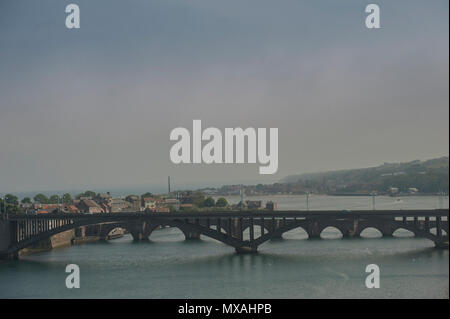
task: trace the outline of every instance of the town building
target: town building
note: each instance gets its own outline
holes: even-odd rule
[[[131,195],[126,198],[126,199],[130,204],[130,209],[136,212],[139,211],[141,211],[141,201],[139,196],[133,195]]]
[[[266,209],[270,211],[274,211],[278,210],[278,208],[277,203],[271,202],[273,201],[268,201],[266,204]]]
[[[143,198],[142,199],[142,204],[143,210],[148,211],[154,211],[156,208],[158,203],[162,200],[154,197],[145,197]]]
[[[77,206],[80,212],[84,213],[88,213],[92,214],[97,213],[104,213],[105,211],[103,208],[94,201],[91,199],[80,199],[80,200]]]
[[[110,209],[111,213],[114,213],[126,211],[131,211],[131,203],[120,198],[112,198],[110,201]]]
[[[247,208],[251,210],[258,209],[262,209],[262,201],[260,200],[247,200],[246,203]]]
[[[180,201],[178,199],[166,198],[163,203],[164,206],[169,207],[173,207],[173,209],[178,210],[180,209]]]

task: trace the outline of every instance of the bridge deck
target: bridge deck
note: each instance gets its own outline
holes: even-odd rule
[[[0,255],[9,256],[28,246],[62,232],[90,225],[101,225],[99,237],[106,237],[113,228],[119,227],[127,229],[135,240],[143,240],[148,238],[153,230],[159,227],[171,226],[179,228],[185,235],[187,239],[199,238],[203,235],[215,239],[235,248],[239,252],[256,251],[258,246],[270,239],[281,237],[283,233],[299,227],[303,228],[307,233],[309,238],[318,238],[323,230],[327,227],[336,227],[344,237],[358,237],[365,228],[373,227],[379,230],[383,236],[391,236],[397,229],[402,228],[413,232],[415,236],[427,238],[434,242],[437,247],[448,247],[448,209],[431,209],[429,210],[364,210],[350,211],[346,210],[282,211],[220,211],[194,212],[151,213],[141,212],[86,214],[53,213],[39,215],[15,214],[3,215],[0,224]],[[249,238],[244,238],[247,230],[249,230]]]
[[[409,217],[442,216],[444,217],[449,215],[449,209],[429,209],[427,210],[419,209],[417,210],[325,210],[317,210],[303,211],[297,210],[275,211],[225,211],[203,212],[183,212],[161,213],[134,212],[118,213],[77,214],[61,213],[55,213],[35,215],[25,214],[9,214],[7,218],[11,220],[38,219],[75,219],[80,218],[114,220],[119,219],[123,220],[141,218],[167,218],[171,219],[178,218],[210,218],[233,217],[263,217],[267,218],[300,217],[342,217],[347,218],[370,217]]]

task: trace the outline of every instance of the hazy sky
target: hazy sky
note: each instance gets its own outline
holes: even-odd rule
[[[0,192],[35,190],[86,188],[135,185],[165,185],[169,174],[177,185],[220,183],[272,182],[290,174],[336,169],[374,166],[384,163],[437,157],[449,154],[449,84],[448,1],[375,1],[381,8],[381,30],[365,29],[365,6],[372,1],[231,0],[73,1],[40,1],[0,0]],[[279,131],[279,169],[276,175],[258,175],[258,165],[209,165],[171,164],[169,132],[176,127],[192,128],[192,119],[201,119],[204,127],[277,127]],[[81,12],[81,28],[69,30],[65,26],[65,6],[72,2],[78,4]]]

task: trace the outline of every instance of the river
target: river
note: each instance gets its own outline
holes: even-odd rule
[[[379,232],[373,229],[366,229],[359,239],[342,239],[337,229],[327,228],[322,234],[322,239],[308,240],[305,231],[298,229],[285,233],[282,240],[270,241],[260,246],[258,254],[243,255],[235,254],[234,249],[204,236],[200,241],[185,241],[182,233],[177,229],[169,228],[152,232],[149,242],[134,243],[130,235],[113,240],[63,248],[22,257],[17,261],[0,262],[0,298],[449,298],[449,250],[434,249],[432,242],[426,239],[410,237],[410,232],[398,230],[393,238],[381,238]],[[411,209],[448,207],[448,198],[428,197],[417,196],[396,198],[379,196],[375,203],[377,209]],[[312,195],[309,200],[310,209],[372,209],[372,197],[337,197]],[[305,196],[261,196],[264,201],[271,199],[278,203],[279,209],[304,209],[306,204]],[[65,266],[74,263],[80,267],[81,288],[68,290],[65,285]],[[370,264],[377,264],[380,269],[380,288],[369,289],[365,287],[366,267]],[[227,197],[232,202],[237,202],[239,197]]]

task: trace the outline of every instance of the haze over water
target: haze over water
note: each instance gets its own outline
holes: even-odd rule
[[[20,261],[0,263],[0,298],[449,298],[449,251],[434,249],[432,242],[426,239],[410,237],[409,232],[398,230],[393,238],[380,238],[377,230],[367,228],[359,239],[342,239],[340,233],[332,228],[325,229],[320,240],[309,240],[302,229],[293,230],[283,235],[283,240],[270,241],[260,246],[258,254],[246,255],[235,254],[233,249],[221,243],[203,236],[200,241],[185,241],[184,236],[177,228],[157,230],[151,234],[149,242],[134,243],[130,235],[114,240],[64,248],[22,257]],[[310,201],[311,209],[331,209],[330,203],[334,201],[335,209],[361,209],[364,204],[368,210],[371,206],[371,197],[343,197],[311,196]],[[436,197],[404,197],[399,200],[389,197],[378,197],[376,203],[380,209],[437,208],[440,200]],[[73,262],[80,266],[81,288],[68,290],[65,286],[65,266]],[[372,263],[378,264],[381,274],[381,288],[368,290],[365,285],[365,267]],[[272,196],[281,209],[302,209],[304,196]],[[448,198],[444,198],[443,207],[448,208]],[[261,197],[266,201],[270,197]]]

